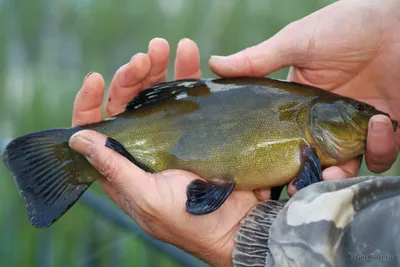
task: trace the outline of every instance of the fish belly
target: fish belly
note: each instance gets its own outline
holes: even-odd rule
[[[170,168],[180,169],[192,172],[207,180],[218,182],[222,180],[234,180],[236,184],[236,189],[243,190],[251,190],[287,184],[291,180],[299,173],[301,165],[300,146],[302,139],[294,139],[292,140],[280,140],[275,143],[264,142],[248,147],[240,152],[227,154],[221,153],[217,153],[220,157],[215,157],[202,160],[173,160],[169,163]]]
[[[234,179],[236,183],[236,189],[242,189],[249,190],[265,188],[287,184],[300,173],[301,163],[301,156],[300,145],[303,141],[299,139],[297,140],[291,140],[283,141],[277,144],[271,144],[258,148],[257,152],[241,164],[249,166],[245,168],[236,165]]]

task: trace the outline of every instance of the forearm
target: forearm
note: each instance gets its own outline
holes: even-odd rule
[[[261,203],[251,211],[241,225],[235,239],[236,245],[231,258],[235,266],[246,266],[250,265],[271,267],[278,266],[289,266],[294,267],[315,266],[350,266],[357,259],[372,257],[378,252],[387,260],[379,262],[385,266],[398,266],[397,252],[400,248],[396,236],[397,223],[400,218],[400,213],[396,210],[400,203],[400,177],[360,177],[351,179],[327,181],[314,184],[299,191],[286,204],[267,201]],[[371,263],[365,259],[365,264]]]
[[[274,201],[270,200],[261,202],[253,209],[249,213],[247,217],[242,222],[235,237],[235,247],[232,254],[232,261],[235,266],[263,266],[266,264],[266,260],[269,254],[268,242],[270,229],[278,214],[283,208],[287,202],[287,200]]]

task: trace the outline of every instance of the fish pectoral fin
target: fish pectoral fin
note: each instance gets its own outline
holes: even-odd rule
[[[193,215],[203,215],[208,214],[218,209],[226,200],[232,192],[236,183],[232,180],[222,180],[218,182],[218,184],[198,179],[190,183],[187,188],[187,197],[186,208],[187,212]]]
[[[146,165],[142,163],[137,160],[127,151],[123,145],[116,140],[110,137],[107,137],[106,143],[105,146],[113,150],[126,158],[134,164],[143,170],[147,172],[153,173],[155,172],[153,169]]]
[[[293,186],[298,190],[315,183],[322,181],[322,171],[321,167],[320,162],[316,154],[315,150],[310,147],[303,148],[302,154],[304,161],[303,167],[300,172],[298,176],[294,179]]]

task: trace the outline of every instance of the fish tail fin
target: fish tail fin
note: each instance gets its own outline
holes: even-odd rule
[[[34,227],[43,228],[48,227],[64,214],[80,197],[90,185],[93,182],[79,182],[88,177],[80,177],[80,173],[77,170],[89,164],[83,156],[69,148],[69,139],[79,128],[67,129],[55,129],[32,133],[17,138],[11,141],[7,146],[3,155],[3,160],[5,164],[12,173],[20,195],[23,199],[30,224]]]

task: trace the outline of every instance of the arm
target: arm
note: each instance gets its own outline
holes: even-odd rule
[[[233,254],[233,260],[234,266],[289,266],[293,267],[312,266],[399,266],[397,253],[400,249],[400,244],[397,240],[400,215],[398,208],[400,204],[400,177],[374,177],[370,176],[340,180],[327,181],[315,184],[301,190],[288,201],[263,201],[254,208],[242,222],[235,238],[236,244]]]

